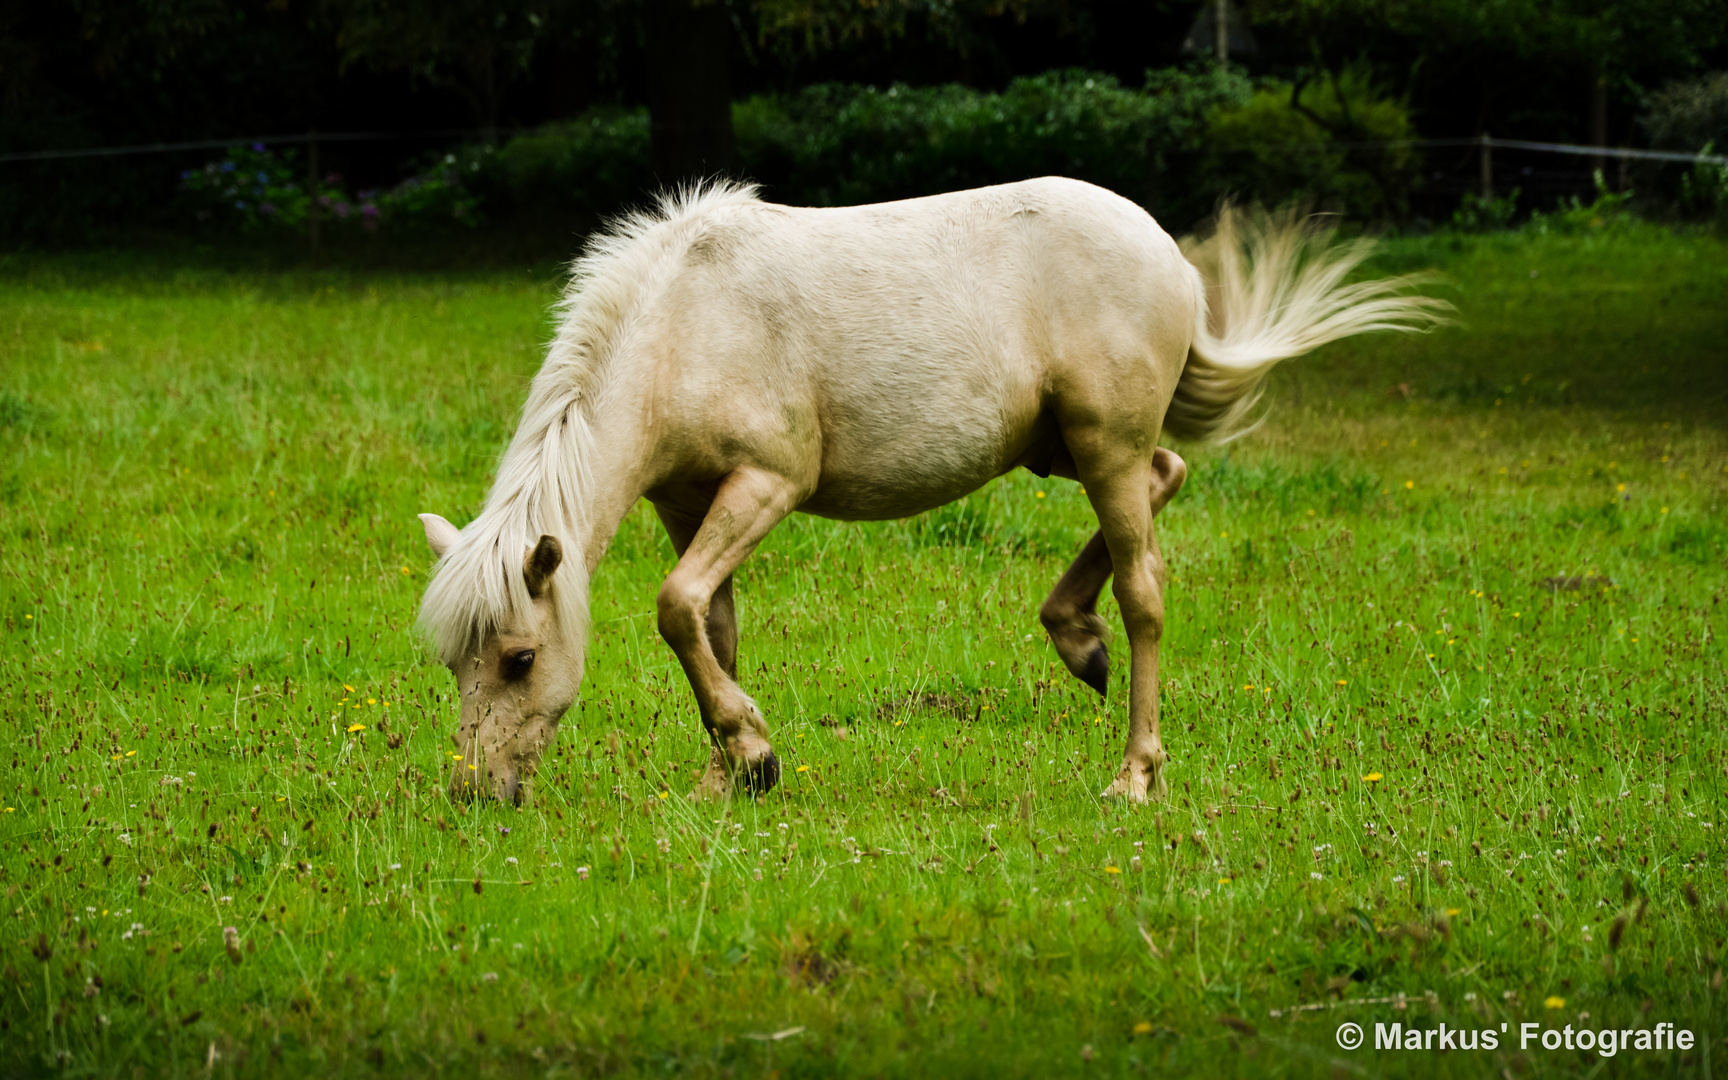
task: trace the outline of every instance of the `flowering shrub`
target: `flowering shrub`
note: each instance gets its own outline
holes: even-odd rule
[[[279,154],[260,144],[231,148],[223,158],[181,174],[180,193],[194,221],[204,227],[249,233],[304,229],[312,197],[308,192],[298,152],[291,150]],[[349,196],[336,173],[319,180],[316,195],[322,221],[351,221],[367,228],[376,228],[379,212],[368,191]]]
[[[298,150],[275,152],[260,144],[231,148],[223,158],[181,174],[180,195],[194,221],[206,228],[251,234],[304,231],[314,195],[308,192]],[[480,199],[470,181],[488,165],[493,152],[490,147],[466,148],[435,159],[428,167],[390,189],[350,191],[339,174],[331,173],[318,180],[316,194],[319,221],[325,226],[376,231],[387,223],[390,230],[410,230],[447,224],[473,226],[481,222]]]
[[[392,230],[416,230],[446,225],[475,226],[482,223],[481,200],[474,187],[481,174],[489,172],[495,152],[493,147],[465,147],[435,159],[430,166],[367,202]]]

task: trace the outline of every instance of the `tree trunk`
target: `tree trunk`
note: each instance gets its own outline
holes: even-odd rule
[[[653,168],[660,183],[668,185],[723,172],[733,164],[734,147],[728,67],[732,28],[724,0],[650,0],[647,6]]]

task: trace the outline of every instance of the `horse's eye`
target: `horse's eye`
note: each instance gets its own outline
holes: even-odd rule
[[[531,668],[535,657],[535,652],[531,650],[523,650],[510,657],[507,664],[508,674],[513,678],[520,678],[526,676]]]

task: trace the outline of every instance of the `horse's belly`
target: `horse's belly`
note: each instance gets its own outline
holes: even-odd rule
[[[883,520],[910,517],[961,498],[1014,467],[1047,425],[1041,424],[1036,401],[1028,400],[1022,408],[1004,408],[1000,401],[971,410],[932,410],[918,423],[886,425],[875,430],[831,428],[826,432],[822,469],[816,490],[798,509],[816,515],[847,520]]]

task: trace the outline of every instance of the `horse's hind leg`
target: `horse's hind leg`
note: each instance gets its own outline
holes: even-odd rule
[[[1152,527],[1156,515],[1180,488],[1186,475],[1186,464],[1175,454],[1159,447],[1148,461],[1098,446],[1095,454],[1076,460],[1099,520],[1114,579],[1113,592],[1122,613],[1131,651],[1129,728],[1122,767],[1104,795],[1139,802],[1162,796],[1167,789],[1162,774],[1166,758],[1159,731],[1159,649],[1164,622],[1163,589],[1168,574]]]
[[[1109,666],[1107,625],[1096,613],[1097,598],[1112,572],[1110,553],[1103,534],[1101,530],[1092,536],[1041,606],[1040,617],[1058,654],[1072,674],[1104,696],[1107,692]]]
[[[661,586],[657,602],[660,633],[676,653],[696,697],[702,721],[717,751],[699,790],[711,794],[727,793],[735,776],[751,791],[767,791],[779,780],[779,765],[769,741],[767,726],[758,708],[730,676],[709,635],[715,599],[735,569],[774,525],[784,518],[799,501],[799,488],[786,478],[758,469],[737,469],[722,482],[709,510],[689,540],[676,567]],[[735,625],[729,616],[722,621],[733,637],[727,661],[735,661]]]

